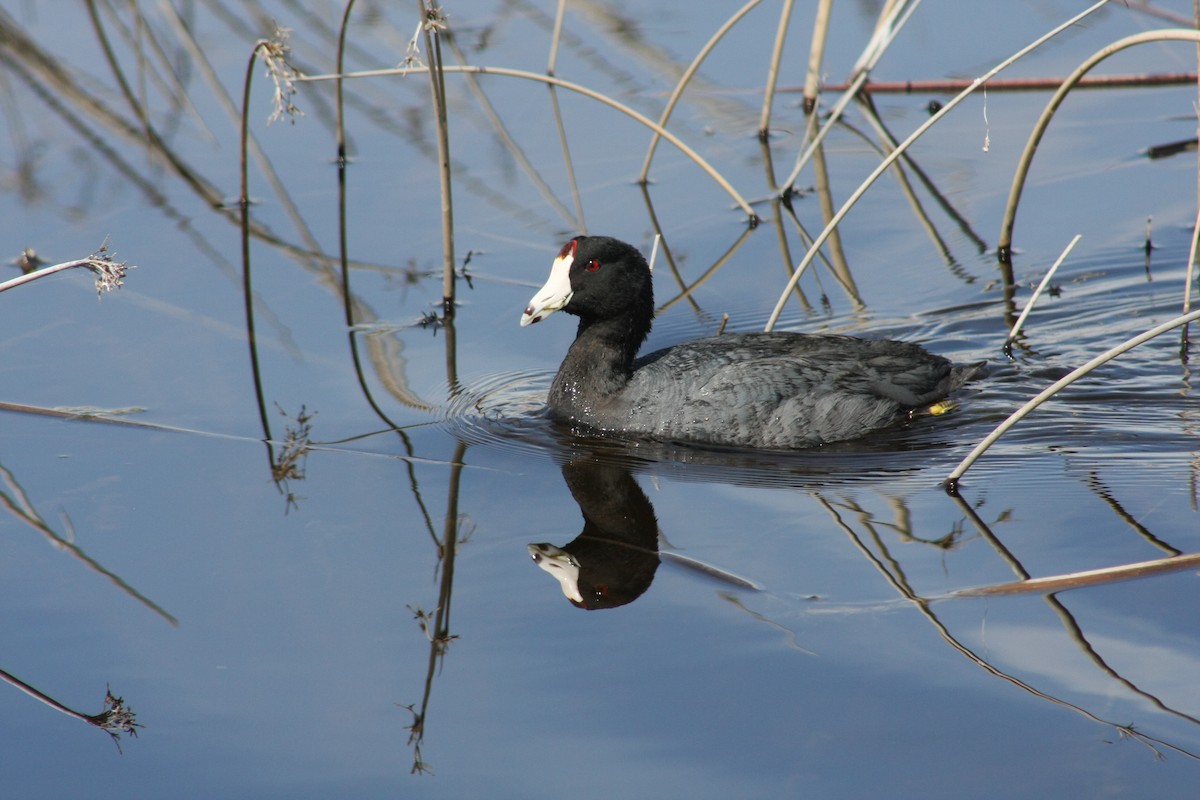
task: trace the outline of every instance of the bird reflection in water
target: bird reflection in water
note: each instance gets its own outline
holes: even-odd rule
[[[584,517],[584,528],[575,539],[561,547],[547,543],[529,544],[528,549],[535,563],[558,580],[567,599],[577,607],[590,610],[623,606],[641,596],[651,584],[659,564],[657,520],[650,502],[626,467],[585,458],[563,464],[563,476]]]

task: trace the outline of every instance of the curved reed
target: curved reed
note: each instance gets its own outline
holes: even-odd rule
[[[791,292],[815,256],[816,252],[857,201],[888,167],[897,159],[928,129],[976,89],[992,77],[1061,32],[1073,26],[1087,16],[1107,4],[1108,0],[1101,0],[1037,39],[994,67],[953,98],[920,126],[882,161],[847,200],[814,241],[797,267],[783,291],[765,326],[767,332],[774,328]],[[784,186],[790,186],[794,176]]]
[[[1076,234],[1044,276],[1036,288],[1012,327],[1004,345],[1004,350],[1008,354],[1024,323],[1037,300],[1041,295],[1061,264],[1081,238],[1081,234]]]
[[[538,82],[572,91],[598,101],[628,116],[656,133],[679,149],[719,185],[747,215],[752,225],[756,225],[759,219],[749,204],[727,179],[681,139],[641,113],[599,92],[582,85],[561,79],[554,76],[501,67],[464,65],[458,66],[446,65],[441,68],[444,73],[464,73],[513,77]],[[428,71],[426,67],[407,67],[403,68],[349,72],[339,76],[331,75],[305,76],[296,81],[313,81],[332,80],[338,77],[345,79],[403,75]]]
[[[1011,262],[1011,244],[1016,210],[1035,151],[1051,119],[1067,95],[1090,70],[1115,53],[1139,44],[1162,41],[1191,41],[1200,43],[1200,31],[1179,29],[1165,29],[1135,34],[1117,41],[1096,52],[1082,63],[1063,82],[1048,102],[1031,133],[1015,172],[1001,227],[998,245],[999,258],[1006,263]]]
[[[780,64],[793,7],[793,0],[784,0],[782,6],[770,63],[760,116],[758,135],[762,141],[766,141],[769,134],[770,121]]]
[[[996,441],[1013,426],[1052,396],[1100,366],[1147,341],[1175,328],[1200,319],[1200,310],[1175,317],[1171,320],[1142,333],[1099,355],[1054,383],[1032,398],[1000,424],[968,454],[943,482],[947,490],[953,492],[957,491],[958,481],[971,465]]]
[[[683,92],[700,66],[710,53],[730,29],[751,10],[761,2],[761,0],[750,0],[728,18],[726,22],[715,32],[697,54],[681,76],[667,102],[659,119],[659,125],[664,128]],[[638,183],[646,183],[652,159],[661,136],[656,132],[652,138],[645,157],[641,173],[638,178]]]
[[[804,166],[813,156],[826,135],[840,119],[845,109],[869,79],[869,74],[915,9],[918,2],[897,2],[882,11],[874,33],[854,67],[849,85],[832,107],[825,121],[797,158],[791,173],[781,185],[781,194],[785,195],[790,192]]]
[[[828,27],[832,9],[832,0],[819,0],[812,33],[809,60],[803,92],[804,99],[803,107],[806,114],[810,114],[816,109],[820,86],[820,72],[827,36]]]

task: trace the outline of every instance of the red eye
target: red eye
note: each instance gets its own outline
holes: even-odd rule
[[[593,272],[598,271],[601,265],[598,260],[592,260],[587,263],[585,269],[589,272]]]

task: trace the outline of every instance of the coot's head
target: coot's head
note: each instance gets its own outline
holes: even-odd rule
[[[532,299],[520,318],[522,327],[538,322],[559,309],[580,317],[584,323],[623,318],[629,318],[648,325],[653,313],[653,294],[650,268],[640,252],[632,246],[614,238],[602,236],[579,236],[565,243],[554,261],[548,281]]]

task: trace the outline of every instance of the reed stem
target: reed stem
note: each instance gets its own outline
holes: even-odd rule
[[[1104,364],[1147,341],[1175,328],[1200,318],[1200,311],[1194,311],[1175,318],[1140,334],[1099,355],[1054,383],[1027,402],[998,426],[968,454],[943,482],[948,491],[956,493],[959,480],[976,460],[1009,429],[1039,406],[1063,389]]]
[[[1176,29],[1167,29],[1139,33],[1119,40],[1099,50],[1083,62],[1064,81],[1048,102],[1031,133],[1016,169],[1002,222],[998,245],[998,256],[1002,262],[1010,263],[1013,231],[1016,211],[1033,158],[1039,143],[1056,111],[1067,95],[1087,72],[1109,57],[1130,47],[1144,43],[1166,41],[1185,41],[1200,42],[1200,31]]]
[[[809,59],[803,93],[803,109],[806,114],[810,114],[816,109],[820,88],[821,68],[831,14],[833,0],[819,0],[816,17],[814,23]]]
[[[427,55],[429,60],[428,71],[431,83],[431,93],[434,106],[438,157],[438,172],[440,185],[443,253],[443,293],[442,304],[443,318],[450,321],[455,315],[455,263],[454,247],[452,185],[450,167],[448,120],[440,33],[445,24],[440,8],[426,5],[425,0],[418,0]]]
[[[778,79],[779,67],[782,56],[793,7],[793,0],[785,0],[782,6],[765,88],[759,126],[759,139],[765,142],[768,136],[774,96]]]
[[[725,177],[678,137],[641,113],[608,96],[584,86],[552,76],[515,69],[487,66],[459,66],[449,65],[442,68],[443,73],[467,73],[483,75],[500,75],[539,82],[566,89],[598,101],[630,117],[659,135],[680,150],[728,193],[741,210],[746,213],[752,226],[760,220],[750,205]],[[416,72],[427,71],[427,67],[415,66],[402,68],[360,71],[342,74],[341,78],[362,78],[411,74]],[[331,80],[338,76],[328,75],[298,77],[298,81],[316,81]]]
[[[1081,234],[1076,234],[1047,272],[1031,296],[1029,300],[1011,329],[1004,345],[1005,353],[1009,352],[1012,344],[1015,340],[1034,305],[1064,260],[1081,238]]]
[[[779,299],[765,327],[766,332],[772,330],[778,319],[789,295],[815,256],[817,251],[848,212],[881,174],[933,125],[977,88],[998,73],[1060,33],[1075,25],[1084,18],[1107,4],[1108,0],[1101,0],[1053,29],[1000,63],[973,82],[971,87],[965,90],[950,101],[921,125],[877,166],[839,210],[814,241],[797,267]],[[784,185],[790,188],[794,177]]]

